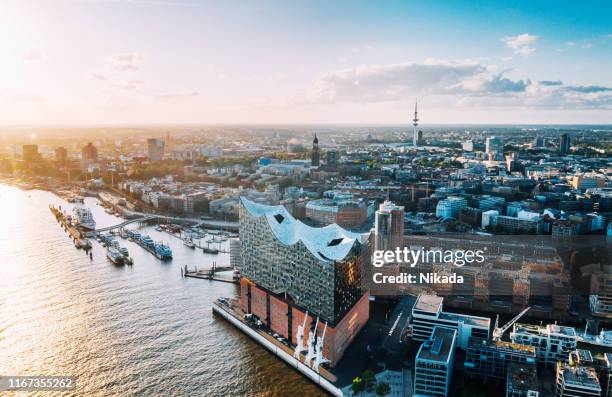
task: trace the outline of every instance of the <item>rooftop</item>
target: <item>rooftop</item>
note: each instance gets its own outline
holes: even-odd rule
[[[432,313],[437,313],[441,312],[442,308],[443,298],[436,295],[430,294],[420,294],[417,299],[414,305],[414,310],[417,310]]]
[[[257,218],[264,217],[276,238],[283,244],[289,246],[302,242],[312,255],[321,261],[330,262],[344,259],[356,242],[363,243],[367,240],[368,234],[353,233],[344,229],[336,224],[332,224],[321,228],[311,227],[294,218],[282,205],[273,206],[255,203],[241,196],[240,201],[250,215]]]
[[[448,363],[455,347],[457,331],[452,329],[439,326],[435,327],[430,340],[424,342],[420,348],[416,358],[417,360],[424,360],[442,363]]]
[[[563,372],[563,379],[565,384],[575,387],[587,388],[601,391],[596,372],[593,368],[589,367],[575,366],[571,366],[567,364],[563,364],[559,363]]]

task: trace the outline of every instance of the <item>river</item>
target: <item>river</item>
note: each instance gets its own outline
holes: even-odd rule
[[[232,284],[181,277],[180,266],[210,265],[215,260],[220,266],[229,262],[227,253],[214,256],[184,246],[180,240],[150,227],[143,228],[154,240],[168,242],[175,258],[166,264],[135,244],[117,237],[121,245],[127,247],[134,260],[134,266],[114,266],[106,257],[104,248],[93,240],[93,260],[76,248],[48,209],[49,203],[69,210],[72,205],[46,191],[24,191],[0,184],[0,375],[69,375],[77,377],[76,390],[63,395],[97,396],[321,396],[323,392],[220,318],[212,316],[211,302],[220,296],[236,296],[239,290]],[[121,219],[104,212],[95,198],[87,198],[84,205],[90,208],[99,227],[117,224]],[[48,391],[40,393],[31,395],[49,395]]]

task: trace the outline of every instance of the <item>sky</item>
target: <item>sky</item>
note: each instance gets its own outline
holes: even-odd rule
[[[612,124],[612,2],[517,1],[308,1],[38,0],[6,0],[0,3],[0,125],[187,124],[288,124],[349,123],[385,124],[410,123],[417,99],[421,123]]]

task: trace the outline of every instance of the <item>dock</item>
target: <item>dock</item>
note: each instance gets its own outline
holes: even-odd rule
[[[61,210],[61,206],[59,209],[53,206],[49,206],[50,210],[62,228],[67,232],[69,236],[74,242],[75,247],[79,249],[83,249],[88,252],[91,248],[91,244],[89,240],[84,237],[83,233],[74,226],[69,224]]]
[[[239,278],[233,273],[228,277],[224,277],[217,274],[217,273],[233,271],[235,269],[231,266],[217,266],[213,264],[213,266],[209,268],[199,268],[195,267],[191,271],[186,264],[183,269],[181,267],[181,273],[182,277],[186,277],[202,279],[231,283],[237,284]]]
[[[337,380],[336,376],[323,367],[320,367],[318,372],[303,363],[304,354],[300,354],[298,358],[294,357],[294,353],[293,349],[278,340],[264,331],[249,324],[244,320],[244,314],[238,305],[232,300],[218,300],[212,303],[213,313],[222,317],[241,331],[272,353],[284,361],[287,365],[296,370],[330,394],[334,396],[340,397],[344,396],[343,392],[335,383]]]

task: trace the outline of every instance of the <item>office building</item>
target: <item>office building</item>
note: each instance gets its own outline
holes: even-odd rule
[[[559,152],[562,154],[566,154],[570,152],[571,141],[569,136],[566,132],[560,136],[559,148]]]
[[[58,147],[54,149],[55,156],[55,160],[58,165],[64,165],[67,163],[68,159],[68,153],[66,148],[64,147]]]
[[[340,156],[338,151],[336,150],[328,150],[326,154],[326,162],[328,166],[333,167],[337,166],[339,162]]]
[[[480,196],[476,197],[477,204],[479,209],[483,211],[488,211],[497,208],[503,207],[505,201],[504,197],[485,195]]]
[[[571,186],[577,190],[584,191],[588,189],[603,188],[605,185],[605,178],[599,175],[595,174],[583,174],[579,175],[574,175],[571,180]]]
[[[432,294],[427,294],[423,293],[418,296],[412,310],[410,322],[413,331],[413,335],[412,339],[416,341],[424,341],[430,339],[435,327],[439,326],[457,330],[457,345],[462,349],[467,349],[469,338],[473,336],[483,338],[489,338],[490,319],[488,318],[448,312],[443,312],[443,298]]]
[[[355,200],[350,197],[337,197],[335,198],[328,198],[308,201],[306,205],[306,217],[316,225],[323,226],[335,223],[342,227],[350,229],[358,229],[366,222],[368,206],[367,202],[363,200]]]
[[[98,158],[98,149],[90,141],[87,145],[82,148],[81,153],[81,160],[80,162],[81,166],[81,170],[85,172],[89,172],[92,166],[97,166]]]
[[[462,143],[462,150],[471,152],[474,151],[474,145],[472,140],[467,140]]]
[[[26,162],[34,162],[39,160],[40,159],[40,155],[38,151],[38,145],[34,144],[27,144],[22,146],[22,159]]]
[[[522,234],[540,234],[542,230],[543,222],[541,218],[535,219],[523,219],[518,217],[514,217],[498,215],[492,218],[492,222],[493,226],[505,232],[513,234],[517,233]]]
[[[516,364],[524,366],[537,364],[535,347],[500,341],[496,341],[488,339],[476,337],[470,337],[466,351],[466,359],[464,363],[465,373],[471,377],[501,380],[506,380],[508,376],[508,366],[511,364]]]
[[[563,361],[568,359],[569,352],[577,348],[577,335],[574,328],[552,324],[541,326],[515,323],[513,329],[510,335],[510,339],[514,343],[535,347],[538,361],[545,364],[553,364],[560,360]]]
[[[306,322],[307,330],[317,328],[315,334],[321,335],[326,326],[324,356],[333,366],[340,360],[345,350],[369,319],[369,295],[361,291],[361,270],[369,259],[370,253],[367,235],[350,232],[334,224],[321,228],[311,227],[297,220],[282,205],[274,206],[258,204],[241,197],[239,206],[240,232],[241,278],[240,282],[241,306],[243,311],[256,317],[269,329],[287,339],[293,345],[297,345],[298,327]]]
[[[559,361],[557,364],[556,374],[555,397],[578,397],[601,396],[602,390],[595,370],[591,367],[587,367],[580,365],[573,365]]]
[[[540,388],[537,373],[537,369],[535,364],[525,364],[509,363],[508,368],[506,382],[506,397],[540,397]]]
[[[159,161],[163,160],[165,144],[163,140],[164,139],[152,138],[147,139],[148,157],[149,161]]]
[[[376,212],[375,217],[375,250],[394,250],[398,247],[403,247],[404,229],[404,206],[398,206],[389,201],[385,201],[384,203],[380,204],[379,208]]]
[[[424,143],[423,136],[423,132],[422,130],[418,130],[417,133],[417,146],[422,146]]]
[[[485,151],[488,154],[493,156],[494,157],[501,155],[503,155],[504,147],[504,143],[502,139],[494,136],[486,138]]]
[[[612,266],[607,265],[602,265],[600,270],[591,275],[590,295],[589,298],[590,309],[593,315],[606,318],[612,318]]]
[[[452,196],[445,199],[439,201],[436,208],[436,216],[442,218],[448,219],[449,218],[458,218],[461,209],[467,207],[467,200],[462,197],[458,197]]]
[[[319,167],[320,163],[320,155],[318,143],[318,138],[316,134],[316,132],[313,141],[311,155],[311,166],[314,167]]]
[[[483,229],[490,225],[492,226],[493,224],[494,219],[499,215],[499,211],[495,210],[490,210],[488,211],[484,211],[482,214],[482,222],[481,226]]]
[[[432,333],[431,338],[421,345],[415,359],[414,380],[414,397],[444,397],[448,396],[452,377],[454,356],[457,342],[457,330],[441,327],[435,327]]]

